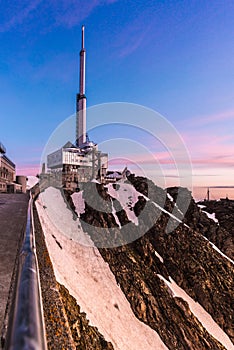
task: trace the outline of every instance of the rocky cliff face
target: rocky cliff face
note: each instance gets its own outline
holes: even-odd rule
[[[233,260],[234,258],[234,201],[209,201],[199,202],[198,206],[192,198],[190,205],[186,213],[184,221],[186,223],[194,230],[201,233],[206,237],[219,248],[222,252]],[[173,189],[168,189],[172,195],[176,195],[176,188],[171,188]],[[215,215],[216,220],[209,217],[206,213]]]
[[[218,201],[208,201],[200,202],[199,204],[201,212],[200,215],[201,218],[199,224],[204,233],[203,234],[210,240],[223,252],[233,260],[234,260],[234,201],[232,200],[225,199]],[[209,219],[205,213],[215,214],[216,219],[216,223],[211,219]]]
[[[111,343],[106,341],[100,333],[96,327],[91,327],[85,313],[81,312],[80,308],[75,299],[63,285],[59,285],[60,294],[62,298],[63,303],[71,330],[73,340],[75,344],[76,349],[91,350],[89,349],[104,350],[114,350],[114,349]]]
[[[180,287],[196,302],[200,304],[232,341],[234,341],[232,302],[234,298],[233,272],[233,264],[216,250],[204,236],[213,241],[227,255],[231,256],[230,243],[230,227],[224,224],[224,216],[219,213],[220,226],[206,216],[192,199],[184,220],[182,216],[180,207],[175,204],[178,193],[178,188],[169,188],[167,192],[145,179],[131,175],[127,180],[139,193],[138,199],[131,208],[124,208],[118,200],[113,198],[104,186],[94,183],[88,183],[83,188],[83,197],[85,201],[85,213],[80,215],[83,228],[90,236],[99,249],[102,256],[109,266],[129,302],[136,317],[156,331],[169,349],[192,349],[196,350],[209,349],[226,349],[213,335],[211,330],[207,331],[207,326],[201,323],[184,298],[175,295],[172,286],[176,283]],[[131,221],[126,210],[131,210],[137,219],[137,224]],[[176,224],[172,231],[168,232],[168,221]],[[120,191],[117,183],[111,190]],[[182,189],[186,196],[190,195],[186,189]],[[173,210],[174,216],[169,215]]]

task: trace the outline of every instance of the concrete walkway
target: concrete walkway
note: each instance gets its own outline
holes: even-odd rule
[[[0,194],[0,332],[3,325],[5,310],[7,302],[11,281],[12,274],[16,257],[17,251],[19,245],[19,241],[22,231],[25,227],[27,214],[28,200],[28,195],[24,194]]]

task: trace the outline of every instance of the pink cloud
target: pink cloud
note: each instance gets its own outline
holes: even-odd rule
[[[212,114],[206,115],[201,116],[201,115],[192,118],[188,121],[185,122],[188,123],[192,125],[192,126],[197,125],[200,127],[200,126],[211,123],[218,122],[226,120],[234,120],[234,109],[228,109],[230,110],[226,110]]]
[[[183,138],[185,142],[189,152],[192,158],[196,158],[201,156],[207,158],[207,157],[216,158],[220,160],[228,157],[233,158],[233,151],[232,142],[233,136],[229,135],[207,134],[207,131],[204,132],[195,130],[190,132],[183,133]]]
[[[198,165],[202,166],[202,167],[206,166],[206,168],[210,168],[215,166],[218,168],[222,168],[226,167],[231,168],[234,166],[233,159],[229,158],[225,157],[227,158],[209,157],[206,157],[202,158],[196,158],[192,159],[192,162],[193,166]]]
[[[175,168],[179,165],[181,166],[191,165],[192,169],[201,168],[211,171],[211,169],[223,169],[224,172],[233,167],[234,163],[233,151],[229,144],[225,143],[225,142],[229,141],[229,137],[221,136],[215,138],[207,142],[207,137],[201,134],[198,136],[194,134],[190,135],[186,134],[184,138],[188,141],[187,145],[189,157],[181,149],[181,153],[177,150],[174,157],[173,151],[170,153],[166,151],[154,152],[155,153],[129,154],[127,158],[118,158],[111,160],[110,165],[119,165],[134,164],[139,166],[150,165],[153,167],[160,166],[169,166]]]
[[[129,154],[128,157],[118,157],[111,159],[109,159],[109,163],[114,164],[126,164],[126,162],[129,164],[154,164],[158,163],[165,164],[173,164],[173,160],[169,158],[171,158],[169,153],[165,151],[166,152],[151,153],[133,154]]]
[[[22,165],[16,166],[16,175],[35,176],[40,173],[40,167],[35,165],[25,164],[26,165]]]

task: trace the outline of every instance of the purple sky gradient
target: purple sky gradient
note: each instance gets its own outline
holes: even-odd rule
[[[14,0],[6,3],[0,2],[1,17],[0,22],[1,49],[0,53],[1,111],[0,109],[1,131],[0,140],[6,146],[8,155],[17,165],[18,172],[28,175],[37,173],[43,148],[54,129],[65,119],[75,112],[75,97],[78,90],[78,71],[81,25],[86,24],[87,71],[87,96],[88,106],[115,101],[135,103],[154,109],[170,121],[182,136],[190,154],[193,168],[195,186],[233,186],[234,142],[234,51],[233,41],[234,23],[233,19],[234,7],[233,1],[164,1],[94,0],[90,1],[72,0],[45,0],[19,1]],[[168,165],[171,161],[165,152],[152,145],[152,152],[159,161]],[[148,161],[145,154],[132,155],[135,161],[140,163]],[[174,174],[168,169],[166,176],[171,176],[172,185]]]

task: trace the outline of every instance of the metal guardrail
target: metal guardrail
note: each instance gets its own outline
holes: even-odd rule
[[[4,349],[9,350],[24,350],[28,349],[33,350],[47,350],[43,312],[38,265],[36,253],[32,209],[32,198],[30,198],[28,208],[27,221],[23,244],[19,255],[18,262],[17,280],[15,285],[15,289],[14,293],[15,297],[11,306],[9,321]]]

